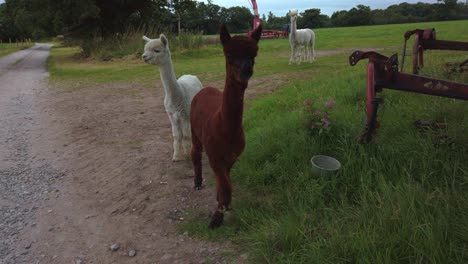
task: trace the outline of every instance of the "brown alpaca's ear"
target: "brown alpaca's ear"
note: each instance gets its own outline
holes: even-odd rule
[[[225,24],[224,23],[221,27],[220,32],[220,38],[223,45],[225,45],[231,38],[231,37],[229,33]]]
[[[258,44],[258,40],[259,41],[261,36],[262,28],[261,23],[252,34],[251,36]]]
[[[160,39],[161,41],[164,45],[166,48],[168,45],[168,41],[165,35],[164,34],[160,34]]]

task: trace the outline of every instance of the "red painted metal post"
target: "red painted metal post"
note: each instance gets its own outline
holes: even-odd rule
[[[377,112],[380,100],[376,95],[377,92],[381,92],[384,88],[402,91],[445,97],[464,100],[468,100],[468,85],[461,83],[442,80],[411,74],[398,73],[398,58],[396,53],[389,58],[376,52],[369,52],[355,51],[350,55],[349,60],[350,65],[354,66],[362,59],[369,59],[366,69],[367,77],[367,88],[366,109],[367,113],[366,128],[363,134],[361,134],[358,140],[362,143],[366,143],[370,141],[379,125],[377,118]],[[413,58],[418,59],[417,52]]]
[[[372,113],[374,109],[372,102],[375,98],[376,91],[375,90],[375,67],[374,62],[370,61],[367,65],[367,100],[366,104],[367,118],[366,125],[369,121],[370,123]]]
[[[455,50],[464,51],[468,50],[468,42],[453,41],[439,40],[436,39],[436,32],[434,28],[427,28],[425,29],[417,29],[406,32],[404,36],[405,38],[405,45],[410,36],[414,34],[415,36],[413,50],[413,69],[412,73],[417,74],[419,69],[424,65],[424,60],[423,56],[424,50],[432,49],[435,50]],[[400,70],[403,71],[403,64]],[[404,56],[402,59],[402,63],[404,62]],[[405,55],[405,51],[403,51],[403,56]]]
[[[424,48],[422,45],[420,45],[419,50],[419,64],[422,68],[424,66],[424,62],[423,58]]]
[[[413,74],[417,74],[418,70],[418,55],[420,50],[419,39],[419,34],[415,34],[413,49],[413,67],[412,72]]]

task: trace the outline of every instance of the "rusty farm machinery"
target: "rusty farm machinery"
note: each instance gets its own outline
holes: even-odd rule
[[[368,52],[356,51],[351,54],[349,58],[349,62],[351,66],[356,65],[361,59],[368,59],[366,70],[367,72],[367,94],[366,105],[367,117],[365,130],[360,136],[358,140],[362,143],[368,143],[372,138],[379,126],[379,122],[377,118],[377,111],[382,99],[375,94],[378,92],[382,92],[383,88],[451,98],[457,99],[468,100],[468,86],[467,84],[433,78],[417,75],[419,69],[423,64],[423,52],[427,49],[450,50],[463,50],[468,51],[468,42],[449,41],[437,40],[435,34],[435,29],[418,29],[406,32],[404,36],[405,40],[403,51],[401,70],[398,69],[399,64],[397,54],[388,57],[373,51]],[[406,49],[406,42],[414,33],[415,39],[413,49],[413,74],[403,73],[403,66]],[[459,69],[464,70],[468,64],[466,60],[464,62],[455,64]]]

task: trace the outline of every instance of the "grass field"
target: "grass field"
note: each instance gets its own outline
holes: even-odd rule
[[[18,45],[15,43],[12,44],[8,43],[0,43],[0,57],[2,57],[20,50],[23,49],[28,48],[34,45],[33,43],[19,43]]]
[[[180,228],[199,237],[214,240],[230,239],[248,253],[252,263],[468,263],[468,105],[466,101],[386,90],[381,93],[384,102],[379,111],[380,128],[373,142],[365,145],[358,144],[356,138],[362,131],[365,118],[365,60],[352,67],[347,63],[350,52],[318,58],[313,64],[287,65],[289,52],[288,40],[262,40],[258,58],[256,62],[254,78],[280,75],[293,77],[277,91],[258,100],[249,102],[244,117],[246,136],[246,149],[233,169],[233,212],[224,226],[216,230],[207,230],[207,219],[195,211],[191,212],[190,221]],[[353,48],[385,48],[379,52],[388,56],[401,51],[404,31],[417,28],[436,27],[438,39],[468,41],[468,21],[455,21],[348,28],[317,29],[317,50]],[[155,68],[138,61],[117,60],[109,62],[77,60],[76,49],[55,48],[49,61],[52,82],[69,83],[80,81],[83,85],[129,81],[149,84],[159,77]],[[224,60],[220,47],[214,45],[199,50],[179,52],[173,51],[174,64],[177,75],[189,73],[198,75],[204,84],[224,79]],[[465,61],[468,57],[467,52],[427,51],[422,75],[468,83],[468,74],[446,74],[442,66],[449,61]],[[310,158],[317,154],[331,155],[340,160],[344,167],[333,177],[319,178],[311,174]],[[331,128],[320,133],[310,129],[312,112],[332,99],[337,102],[330,110]],[[433,120],[448,123],[444,129],[421,132],[413,125],[416,120]],[[306,99],[311,102],[312,108],[304,106]],[[410,65],[407,61],[405,68],[408,72]]]

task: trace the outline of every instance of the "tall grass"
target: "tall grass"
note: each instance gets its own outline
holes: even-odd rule
[[[466,101],[389,90],[385,89],[381,94],[385,100],[378,113],[381,125],[373,142],[366,145],[357,144],[357,136],[362,132],[365,115],[365,60],[353,68],[347,64],[348,54],[320,58],[314,66],[315,72],[307,81],[293,81],[275,93],[250,104],[244,116],[244,125],[246,133],[246,148],[231,172],[234,184],[233,215],[225,226],[213,231],[206,229],[206,219],[200,219],[200,214],[194,213],[193,220],[181,228],[200,236],[214,239],[225,237],[236,241],[249,252],[251,263],[466,263],[468,259],[468,108]],[[459,52],[430,51],[425,53],[427,63],[422,73],[428,76],[468,83],[467,74],[449,74],[444,71],[444,63],[462,60]],[[310,129],[310,113],[304,112],[304,100],[310,100],[319,106],[331,99],[337,102],[331,115],[331,129],[320,134]],[[342,162],[343,167],[335,176],[324,178],[312,175],[310,159],[315,154],[332,155]],[[435,120],[447,123],[447,129],[420,131],[413,123],[418,120]],[[347,45],[354,45],[352,38]]]
[[[311,81],[294,82],[272,95],[253,103],[245,114],[244,122],[247,140],[246,149],[233,169],[234,195],[234,218],[219,230],[211,231],[198,219],[183,228],[206,237],[228,237],[237,241],[250,253],[252,263],[466,263],[468,244],[468,106],[465,101],[384,90],[384,105],[379,111],[381,126],[373,142],[366,145],[358,144],[356,138],[363,130],[365,88],[364,63],[360,67],[350,68],[346,65],[337,68],[338,73],[327,72]],[[320,105],[332,98],[337,100],[332,117],[331,129],[320,134],[310,130],[308,116],[304,111],[303,101],[309,99]],[[312,175],[310,159],[315,154],[332,155],[342,162],[343,167],[334,177],[322,178]],[[421,132],[412,124],[419,119],[445,121],[449,125],[445,130]],[[334,65],[336,60],[347,60],[342,55],[320,60],[322,64]],[[212,232],[221,233],[215,236]]]
[[[11,43],[6,43],[4,42],[0,43],[0,57],[5,56],[12,53],[16,52],[20,50],[29,48],[30,47],[34,46],[34,43],[33,43],[29,41],[23,41],[25,42]]]
[[[96,37],[91,40],[81,41],[79,44],[82,50],[83,55],[87,57],[89,56],[103,61],[107,61],[116,58],[120,58],[130,56],[140,57],[142,53],[142,43],[144,43],[141,36],[146,35],[151,38],[159,38],[159,33],[155,32],[144,32],[138,29],[129,29],[122,34],[117,34],[104,38],[100,37]],[[165,36],[169,38],[171,50],[176,51],[199,49],[203,44],[202,36],[191,32],[182,32],[179,34],[168,34]]]
[[[468,214],[466,185],[468,178],[468,139],[466,135],[468,120],[464,117],[468,112],[466,102],[416,95],[385,92],[385,107],[379,111],[382,125],[374,142],[368,145],[360,145],[355,141],[362,128],[363,108],[362,101],[357,99],[352,88],[362,86],[361,75],[352,72],[329,77],[335,80],[324,78],[287,87],[279,93],[252,106],[246,114],[247,149],[234,169],[233,176],[240,198],[235,205],[243,233],[239,238],[251,244],[255,258],[259,261],[274,263],[341,263],[392,263],[397,262],[462,263],[466,255],[467,224],[465,219]],[[337,99],[337,108],[331,117],[335,120],[330,131],[320,135],[310,132],[301,110],[301,99],[319,100],[330,96]],[[318,178],[311,174],[309,159],[316,154],[327,154],[338,158],[343,164],[343,168],[334,178]],[[417,131],[412,124],[416,119],[437,119],[442,118],[450,124],[450,129],[432,134],[424,134]],[[439,145],[435,144],[437,136],[442,134],[448,135],[455,142]]]

